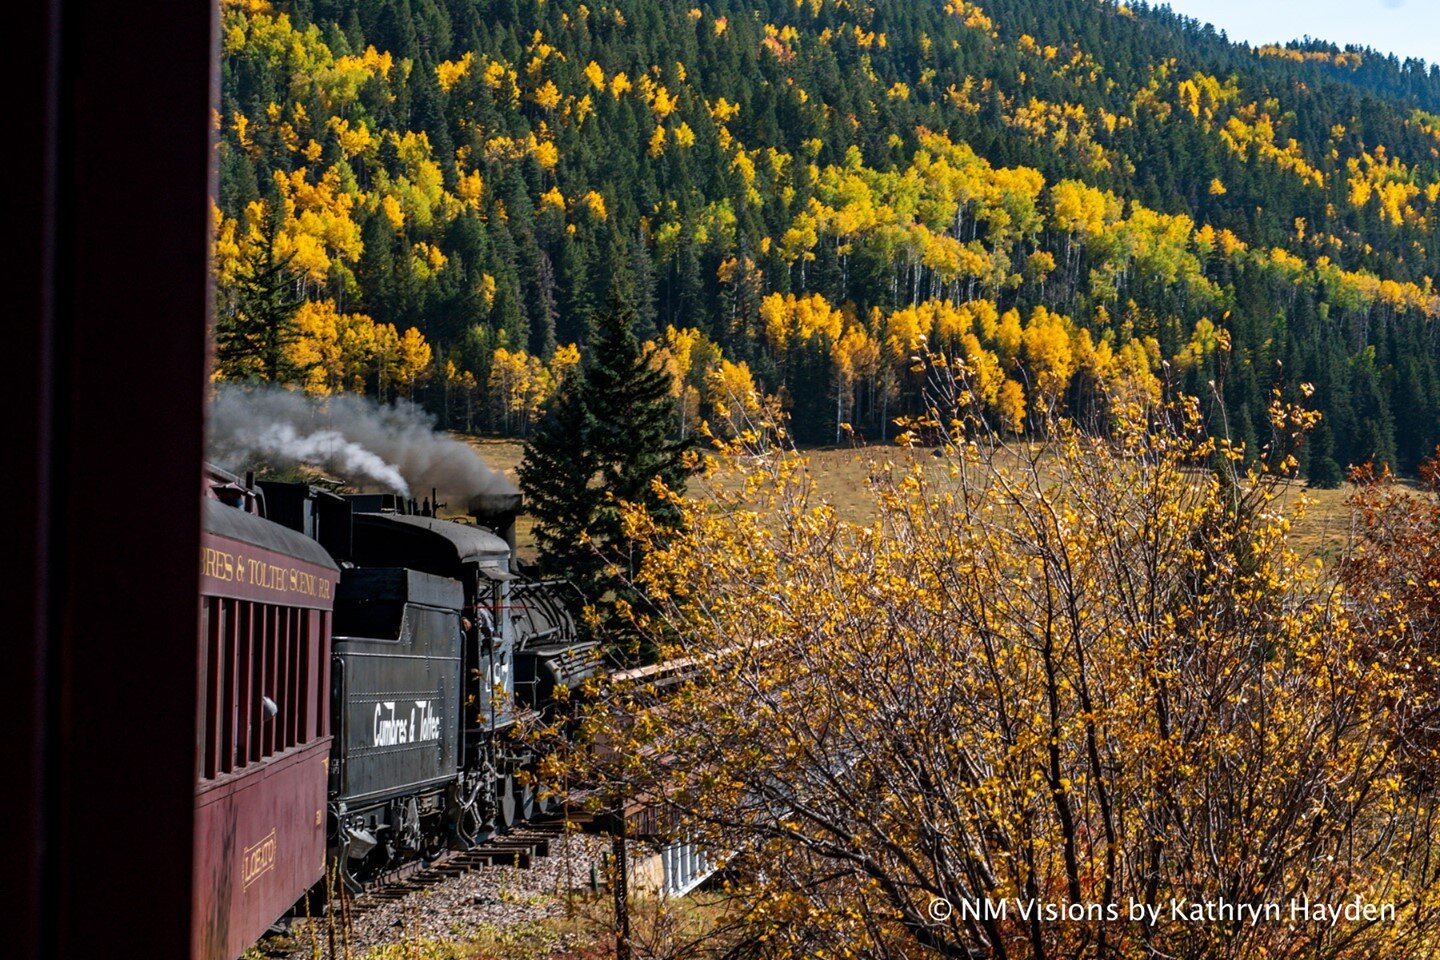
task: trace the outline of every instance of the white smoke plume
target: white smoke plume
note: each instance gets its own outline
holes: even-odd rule
[[[443,503],[465,505],[474,494],[512,492],[516,489],[506,477],[490,469],[471,446],[436,431],[431,416],[407,401],[389,407],[364,397],[345,394],[322,398],[274,387],[248,387],[222,383],[210,408],[209,447],[211,460],[239,473],[263,465],[281,469],[303,465],[320,468],[366,490],[425,495],[436,488]]]

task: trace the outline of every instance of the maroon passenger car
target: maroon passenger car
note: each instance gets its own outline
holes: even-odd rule
[[[193,957],[199,960],[233,960],[325,874],[327,773],[330,742],[329,674],[331,614],[338,574],[336,565],[315,541],[260,517],[255,493],[217,470],[205,482],[200,599],[200,687],[196,792]]]

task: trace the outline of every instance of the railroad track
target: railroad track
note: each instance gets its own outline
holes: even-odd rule
[[[447,853],[434,860],[409,864],[377,877],[365,891],[348,897],[344,909],[351,919],[359,919],[377,908],[402,900],[437,884],[460,877],[485,867],[506,866],[529,869],[537,858],[549,856],[551,843],[565,834],[566,824],[562,818],[529,821],[468,851]]]

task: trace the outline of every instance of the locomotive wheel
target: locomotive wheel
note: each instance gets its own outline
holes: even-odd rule
[[[425,840],[417,802],[413,796],[397,803],[393,815],[396,823],[395,840],[397,851],[407,857],[419,854],[423,851]]]
[[[498,779],[496,784],[497,804],[497,832],[502,832],[511,828],[515,824],[517,810],[516,793],[513,775],[506,774]]]
[[[425,833],[425,848],[423,854],[424,859],[428,862],[432,862],[444,854],[448,846],[448,838],[443,830],[436,829]]]

